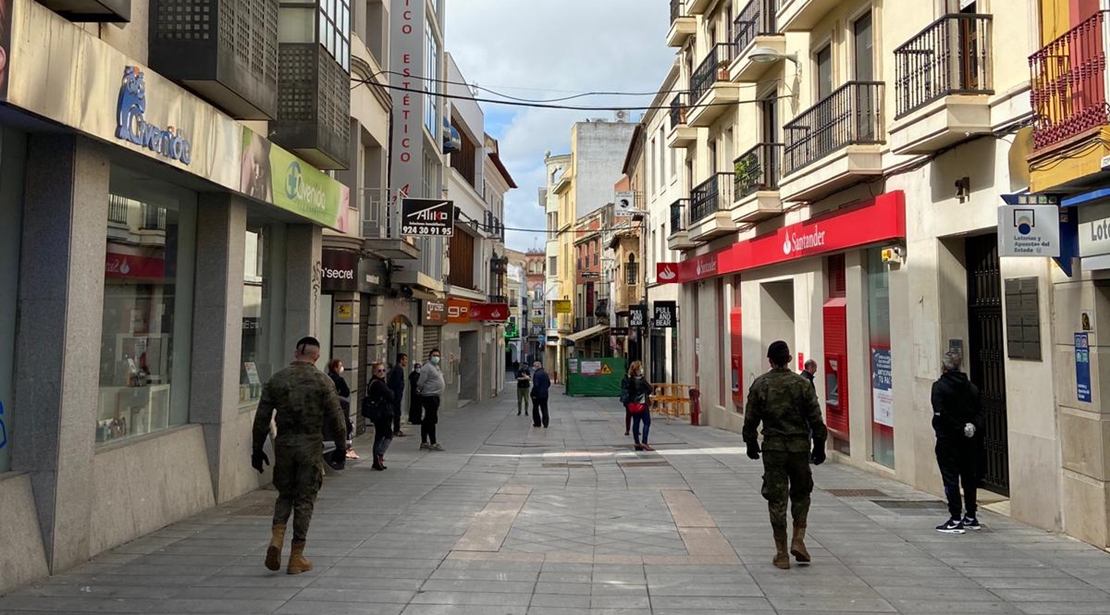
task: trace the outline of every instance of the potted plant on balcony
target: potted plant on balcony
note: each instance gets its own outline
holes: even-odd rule
[[[717,81],[727,81],[730,79],[729,70],[729,61],[725,60],[719,60],[717,67]]]
[[[745,197],[760,188],[760,179],[761,171],[759,157],[753,152],[738,159],[734,163],[735,189],[735,198]]]

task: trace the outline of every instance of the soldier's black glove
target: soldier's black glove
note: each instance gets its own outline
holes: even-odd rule
[[[754,441],[746,442],[746,453],[749,458],[753,460],[758,460],[760,457],[760,453],[761,451],[757,441],[752,440]]]
[[[260,473],[264,473],[263,465],[269,465],[270,461],[268,457],[264,452],[260,450],[252,453],[251,460],[251,466]]]
[[[814,446],[811,456],[811,463],[814,465],[821,465],[826,459],[826,453],[823,442]]]

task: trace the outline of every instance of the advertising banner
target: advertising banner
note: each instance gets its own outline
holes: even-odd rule
[[[1075,354],[1077,398],[1078,401],[1088,403],[1092,402],[1091,378],[1090,367],[1089,333],[1084,332],[1075,334],[1074,350]]]
[[[453,201],[429,199],[402,199],[401,235],[408,237],[452,237],[455,221],[455,209]]]
[[[871,348],[873,423],[890,427],[894,427],[892,380],[892,372],[891,353],[890,349]]]
[[[447,309],[446,302],[439,300],[422,300],[422,306],[420,324],[423,325],[440,326],[446,323]]]
[[[1053,257],[1060,255],[1060,208],[1055,205],[1025,205],[1011,206],[1005,205],[998,208],[998,236],[1000,256]]]
[[[322,282],[321,287],[323,291],[343,291],[358,292],[357,270],[359,261],[358,254],[349,251],[341,250],[323,249],[321,258],[322,270]]]
[[[629,305],[629,314],[628,321],[629,327],[642,327],[646,326],[646,318],[647,308],[644,304]]]
[[[572,314],[572,305],[570,300],[557,300],[553,302],[554,304],[555,313],[559,315],[568,314],[566,315]]]
[[[616,192],[614,198],[614,213],[615,217],[631,217],[639,212],[636,208],[635,193],[630,191],[624,192]]]
[[[342,232],[346,231],[349,203],[349,188],[283,149],[274,145],[265,137],[243,128],[243,151],[239,190],[248,196],[271,204]]]
[[[468,300],[458,299],[448,299],[446,303],[447,307],[447,323],[452,324],[467,324],[471,322],[470,309],[471,304]]]
[[[509,314],[508,303],[486,304],[472,303],[470,306],[470,319],[489,322],[506,322]]]
[[[656,328],[670,328],[674,327],[677,320],[676,314],[677,312],[677,303],[674,301],[656,301],[653,306],[654,310],[654,316],[652,326]]]

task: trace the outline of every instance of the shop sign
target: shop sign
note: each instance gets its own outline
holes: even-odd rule
[[[455,221],[455,208],[453,201],[429,199],[402,199],[402,208],[401,234],[406,237],[452,237]]]
[[[354,307],[352,302],[340,302],[335,304],[335,316],[336,320],[346,322],[352,321],[354,318]]]
[[[678,263],[661,262],[657,263],[656,276],[658,283],[663,284],[672,282],[677,280],[678,276],[679,267]]]
[[[553,302],[554,304],[554,309],[556,314],[559,315],[568,314],[566,315],[572,314],[572,305],[570,300],[557,300]]]
[[[486,304],[472,303],[470,306],[470,316],[471,320],[485,321],[490,322],[503,322],[507,321],[509,312],[507,303]]]
[[[1079,225],[1079,238],[1080,256],[1086,257],[1110,254],[1110,217],[1104,217],[1091,220],[1081,221]]]
[[[422,300],[421,325],[439,326],[444,324],[446,320],[447,307],[445,302],[440,300]]]
[[[676,320],[677,304],[673,301],[656,301],[653,306],[654,310],[654,316],[652,326],[656,328],[670,328],[674,327]]]
[[[616,192],[614,196],[614,217],[623,218],[631,217],[638,214],[644,213],[636,209],[635,193],[630,191],[624,191],[622,192]]]
[[[446,322],[450,324],[467,324],[471,322],[470,309],[470,301],[459,299],[448,299],[446,303],[447,309],[447,317]]]
[[[343,291],[358,292],[357,272],[359,259],[357,254],[349,251],[324,249],[322,253],[322,291]]]
[[[419,189],[424,183],[425,141],[422,131],[426,128],[431,131],[432,143],[440,142],[441,130],[435,119],[426,117],[426,103],[425,82],[418,76],[427,75],[429,62],[436,66],[437,59],[427,57],[429,47],[425,38],[426,10],[427,3],[409,0],[398,6],[390,21],[390,71],[387,75],[391,89],[393,114],[395,120],[390,151],[392,163],[390,186],[396,186],[403,197]],[[436,153],[433,147],[429,155]]]
[[[1060,211],[1057,205],[1019,205],[1015,206],[1003,205],[998,208],[998,235],[1000,256],[1039,257],[1055,257],[1060,255]]]
[[[629,315],[628,319],[629,323],[629,327],[641,327],[645,326],[647,308],[644,304],[629,305]]]
[[[904,195],[903,191],[893,191],[879,196],[863,204],[800,222],[752,239],[734,244],[727,248],[677,263],[662,263],[657,266],[657,274],[665,271],[674,272],[675,276],[657,276],[659,283],[686,283],[714,276],[738,272],[905,237],[905,218]]]
[[[161,279],[165,277],[165,261],[161,258],[120,253],[107,251],[105,262],[105,273],[106,277],[126,278]]]
[[[581,279],[586,280],[595,280],[599,279],[599,272],[594,272],[586,271],[580,273]]]
[[[876,424],[892,427],[894,426],[893,407],[891,349],[871,348],[872,397],[873,421]]]
[[[628,327],[611,327],[610,330],[611,335],[617,337],[627,337],[629,333]]]
[[[1074,334],[1074,345],[1076,372],[1077,401],[1089,403],[1092,401],[1090,362],[1089,335],[1087,332],[1083,332]]]
[[[182,132],[171,127],[163,128],[148,122],[145,116],[147,105],[144,75],[139,66],[126,66],[124,70],[117,103],[117,126],[116,137],[151,151],[162,157],[181,162],[185,165],[190,165],[192,144]]]
[[[349,203],[349,188],[287,151],[273,144],[262,136],[244,128],[242,144],[243,150],[243,166],[238,187],[239,191],[251,197],[271,204],[342,232],[346,232]]]

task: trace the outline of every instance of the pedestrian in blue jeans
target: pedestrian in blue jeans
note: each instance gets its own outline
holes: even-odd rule
[[[532,387],[531,391],[533,423],[534,427],[540,427],[547,428],[549,423],[548,400],[551,382],[549,377],[539,361],[533,363]]]
[[[634,361],[629,368],[628,377],[628,402],[627,409],[632,417],[632,433],[635,444],[635,450],[653,451],[648,442],[651,422],[650,409],[650,397],[653,391],[653,385],[647,381],[643,374],[642,361]],[[641,424],[643,428],[641,439]]]

